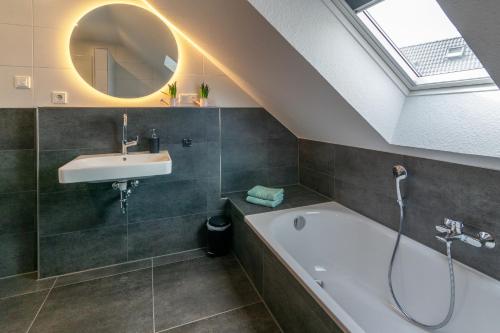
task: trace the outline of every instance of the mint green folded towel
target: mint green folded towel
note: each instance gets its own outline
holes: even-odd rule
[[[247,192],[248,196],[250,196],[261,199],[265,200],[274,201],[281,199],[279,198],[283,199],[284,190],[281,188],[270,188],[258,185],[251,189]]]
[[[272,208],[274,208],[283,202],[283,196],[279,197],[278,199],[273,201],[269,200],[266,200],[258,198],[251,196],[247,196],[246,199],[246,201],[251,203],[253,204],[260,205]]]

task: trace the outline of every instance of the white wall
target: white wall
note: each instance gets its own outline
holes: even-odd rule
[[[163,95],[159,93],[135,100],[126,100],[109,97],[95,91],[82,80],[73,67],[68,50],[69,37],[73,26],[84,13],[100,5],[116,2],[112,0],[0,0],[0,7],[0,83],[0,107],[27,107],[51,105],[51,92],[55,90],[67,91],[69,95],[69,103],[65,106],[161,106],[160,100]],[[256,102],[213,64],[200,52],[181,36],[177,35],[180,56],[179,67],[173,79],[178,81],[179,93],[197,93],[198,84],[205,80],[211,87],[210,104],[221,106],[257,106]],[[29,90],[14,90],[13,80],[15,75],[30,75],[33,79],[33,88]],[[126,0],[120,3],[133,3],[144,6],[144,1]]]
[[[299,51],[320,74],[337,90],[340,95],[388,141],[392,138],[405,98],[404,94],[385,72],[356,41],[343,24],[323,2],[319,0],[306,1],[300,0],[274,1],[263,0],[248,0],[272,24],[295,49]]]

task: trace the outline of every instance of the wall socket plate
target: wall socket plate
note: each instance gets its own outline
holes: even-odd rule
[[[52,103],[55,104],[67,104],[68,102],[68,93],[63,91],[53,91],[52,94]]]

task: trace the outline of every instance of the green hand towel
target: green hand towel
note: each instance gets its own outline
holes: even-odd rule
[[[283,198],[282,196],[280,199],[274,201],[266,200],[258,198],[251,196],[247,196],[246,199],[246,201],[251,203],[253,204],[274,208],[283,202]]]
[[[282,197],[285,191],[281,188],[270,188],[258,185],[250,189],[247,193],[248,195],[253,197],[265,200],[275,201],[279,199],[280,195]]]

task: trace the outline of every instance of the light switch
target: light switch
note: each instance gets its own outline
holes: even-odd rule
[[[53,91],[52,94],[52,103],[55,104],[67,104],[68,102],[68,96],[67,92],[61,91]]]
[[[15,76],[14,79],[14,85],[16,89],[30,89],[31,87],[31,77],[29,76]]]

